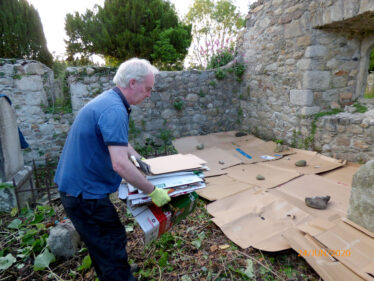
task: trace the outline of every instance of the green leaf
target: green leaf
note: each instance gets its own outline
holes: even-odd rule
[[[202,241],[199,239],[195,239],[197,240],[194,240],[190,243],[193,245],[198,249],[201,247]]]
[[[21,220],[17,218],[18,219],[14,219],[7,227],[11,229],[19,229],[20,225],[21,227],[22,222]]]
[[[192,280],[188,275],[184,275],[181,277],[181,281],[192,281]]]
[[[13,257],[12,254],[9,253],[8,255],[4,257],[0,257],[0,270],[5,270],[12,266],[16,261],[16,258]]]
[[[51,253],[50,253],[48,249],[45,249],[44,251],[35,258],[34,265],[34,271],[37,271],[45,269],[45,268],[50,266],[48,265],[56,260],[54,255]]]
[[[253,264],[252,260],[247,259],[246,262],[247,262],[247,266],[244,272],[246,276],[250,278],[250,279],[255,278],[254,270],[253,268]]]
[[[89,255],[85,256],[82,262],[82,266],[81,264],[77,269],[79,271],[87,270],[90,269],[92,263],[91,259]]]
[[[18,213],[18,209],[19,208],[16,207],[12,208],[12,209],[10,213],[11,216],[13,217],[17,215]]]

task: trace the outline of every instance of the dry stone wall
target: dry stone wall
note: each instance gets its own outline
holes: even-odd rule
[[[150,138],[157,141],[160,133],[167,130],[175,137],[179,137],[191,135],[206,134],[214,132],[239,129],[243,120],[240,102],[246,98],[241,93],[241,84],[229,72],[226,77],[221,80],[216,79],[214,70],[210,71],[187,71],[161,72],[156,76],[155,89],[151,97],[138,106],[132,106],[131,118],[134,122],[133,131],[135,131],[136,143],[143,144],[145,139]],[[103,91],[109,89],[115,85],[111,82],[116,71],[110,68],[76,67],[68,69],[69,75],[68,80],[74,115],[90,100]]]
[[[17,123],[30,146],[29,149],[24,150],[24,159],[26,163],[30,163],[34,159],[44,158],[47,152],[51,157],[59,156],[67,133],[73,120],[73,115],[66,114],[62,116],[60,114],[46,113],[46,109],[53,109],[53,105],[57,99],[62,98],[61,88],[54,79],[52,70],[37,61],[18,59],[0,59],[0,93],[8,96],[11,100],[17,115]]]

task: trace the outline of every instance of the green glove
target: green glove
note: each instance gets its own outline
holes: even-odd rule
[[[155,204],[159,207],[163,206],[171,200],[170,196],[168,194],[167,190],[155,187],[154,191],[148,195],[151,197],[151,198],[154,204]]]

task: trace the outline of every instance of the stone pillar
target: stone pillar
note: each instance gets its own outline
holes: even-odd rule
[[[10,105],[6,98],[2,97],[0,100],[0,183],[5,182],[13,183],[13,178],[14,180],[18,191],[26,190],[30,189],[30,181],[32,173],[31,167],[24,166],[24,160],[21,152],[18,129],[16,120],[16,115],[14,110]],[[17,199],[15,187],[6,188],[0,188],[0,211],[10,211],[12,208],[17,206]],[[29,190],[24,192],[18,192],[18,201],[21,207],[23,207],[32,194]]]
[[[348,212],[347,217],[354,222],[367,229],[372,232],[374,232],[374,160],[371,160],[364,165],[360,167],[360,168],[353,177],[351,193]]]
[[[14,110],[10,105],[6,98],[2,97],[0,100],[0,179],[2,182],[11,180],[11,179],[17,172],[23,168],[24,162],[20,147],[19,137],[18,133],[16,117]]]

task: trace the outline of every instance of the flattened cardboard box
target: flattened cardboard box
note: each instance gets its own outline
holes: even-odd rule
[[[170,229],[173,225],[178,223],[185,218],[193,211],[196,206],[198,195],[194,192],[190,193],[190,194],[173,198],[171,202],[167,205],[161,208],[154,205],[140,207],[138,208],[130,209],[136,220],[142,229],[144,233],[144,241],[145,245],[149,244],[151,241],[155,240]]]

